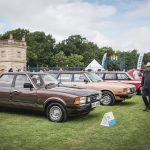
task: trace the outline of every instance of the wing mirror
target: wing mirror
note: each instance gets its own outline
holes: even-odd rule
[[[33,87],[34,86],[30,83],[24,83],[24,88],[28,88],[32,89]]]

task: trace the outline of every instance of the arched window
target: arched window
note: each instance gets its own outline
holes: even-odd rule
[[[17,58],[21,58],[21,52],[19,51],[17,51]]]
[[[2,50],[1,53],[1,57],[3,57],[1,58],[6,57],[6,51]]]

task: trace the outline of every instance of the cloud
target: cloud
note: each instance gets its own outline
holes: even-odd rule
[[[133,10],[126,13],[127,18],[128,17],[135,18],[145,17],[149,17],[150,15],[150,2],[145,2],[147,3],[143,3],[139,6]]]
[[[4,24],[0,23],[0,31],[4,26]]]
[[[142,51],[149,52],[150,50],[149,42],[150,40],[150,28],[146,27],[141,27],[139,28],[135,28],[131,30],[127,33],[124,35],[124,39],[129,39],[125,41],[124,46],[125,47],[128,49],[132,49],[130,50],[136,49],[140,51]]]
[[[29,29],[31,32],[36,31],[43,31],[47,34],[52,34],[57,42],[63,40],[67,38],[71,35],[79,34],[84,37],[85,37],[90,41],[97,43],[99,47],[106,46],[110,46],[115,49],[123,50],[127,48],[131,49],[148,50],[149,43],[150,39],[149,37],[150,33],[149,29],[143,22],[142,27],[134,24],[129,18],[134,17],[136,20],[136,17],[142,17],[144,16],[149,17],[150,11],[150,3],[144,3],[132,11],[127,12],[126,15],[128,17],[124,17],[123,10],[121,13],[118,8],[119,6],[115,6],[115,3],[96,3],[88,2],[81,0],[12,0],[14,1],[6,0],[0,0],[0,33],[9,30],[15,29],[20,27],[21,28]],[[1,21],[1,18],[5,18],[5,21]],[[126,4],[130,2],[126,0]],[[135,1],[138,2],[138,0]]]
[[[59,40],[70,35],[75,34],[85,34],[86,31],[87,33],[91,31],[94,26],[94,24],[105,24],[107,23],[103,23],[102,19],[110,17],[114,15],[115,15],[116,11],[115,7],[111,6],[103,5],[98,5],[90,3],[85,2],[81,2],[80,0],[75,1],[61,0],[43,0],[45,1],[39,0],[30,0],[32,1],[26,0],[27,1],[21,0],[15,0],[11,1],[7,0],[5,0],[0,1],[0,16],[2,16],[8,18],[12,24],[13,28],[20,27],[27,28],[31,30],[31,31],[42,30],[55,36],[59,39]]]

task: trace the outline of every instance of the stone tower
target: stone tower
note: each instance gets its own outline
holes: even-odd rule
[[[11,33],[10,36],[8,40],[0,40],[0,70],[3,69],[6,71],[8,71],[11,67],[13,70],[14,71],[19,71],[17,70],[25,71],[26,69],[27,55],[26,57],[27,49],[26,51],[27,47],[26,44],[25,39],[23,36],[22,41],[16,41],[13,39],[13,35]]]

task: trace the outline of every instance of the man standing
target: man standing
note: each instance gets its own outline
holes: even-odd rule
[[[143,75],[141,83],[142,91],[142,96],[144,103],[146,107],[144,110],[150,112],[150,62],[148,62],[146,66],[144,67],[146,67],[144,72]]]

